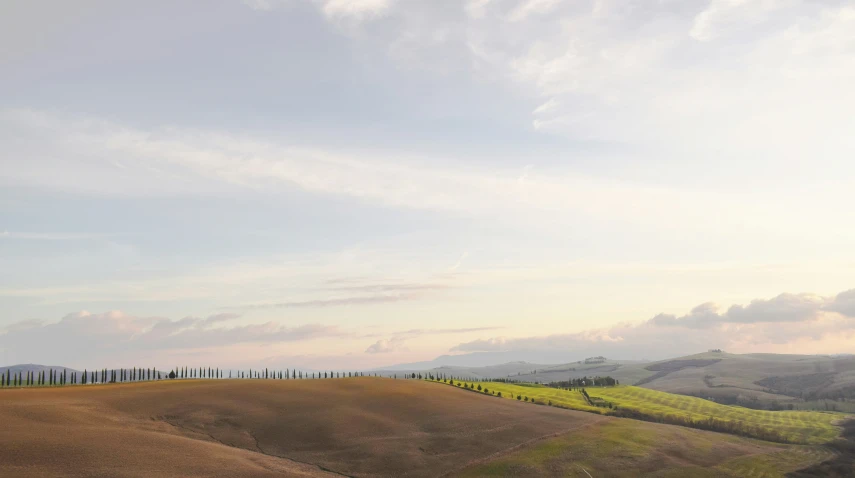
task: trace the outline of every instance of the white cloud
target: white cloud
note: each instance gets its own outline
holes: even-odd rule
[[[488,6],[491,2],[491,0],[468,0],[464,8],[468,16],[474,19],[480,19],[485,15],[485,11]]]
[[[712,0],[707,8],[701,12],[695,17],[689,35],[699,41],[710,41],[720,35],[722,30],[726,30],[737,25],[754,25],[762,21],[766,16],[775,11],[786,6],[795,4],[800,2],[785,0]]]
[[[337,18],[346,17],[361,20],[381,15],[389,9],[394,0],[325,0],[320,2],[322,5],[322,10],[325,15],[330,18]]]
[[[515,22],[524,20],[532,15],[540,15],[548,13],[564,0],[527,0],[509,13],[508,20]]]
[[[381,339],[376,342],[367,348],[364,352],[369,354],[388,353],[395,352],[403,350],[405,341],[404,337],[394,337],[390,339]]]
[[[618,325],[575,333],[519,338],[496,337],[461,343],[451,349],[452,352],[496,352],[530,350],[563,350],[578,356],[589,354],[637,358],[671,357],[683,354],[695,353],[711,348],[721,348],[734,352],[842,353],[851,350],[855,343],[855,309],[850,308],[855,291],[850,290],[833,297],[821,297],[811,294],[783,294],[768,300],[758,299],[745,306],[735,305],[722,315],[715,303],[706,303],[693,308],[689,314],[679,317],[662,313],[643,323]]]
[[[311,0],[325,17],[331,21],[344,20],[359,22],[383,15],[397,0]],[[293,0],[242,0],[244,4],[254,10],[269,11],[291,4]]]

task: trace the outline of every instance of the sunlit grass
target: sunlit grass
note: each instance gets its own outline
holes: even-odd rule
[[[649,416],[667,421],[671,419],[686,419],[694,421],[712,419],[740,423],[750,427],[776,432],[789,443],[823,444],[839,436],[840,429],[832,424],[841,417],[837,414],[809,411],[766,411],[719,404],[708,400],[631,386],[610,387],[585,389],[591,397],[599,397],[619,409],[634,410]],[[517,396],[527,397],[537,403],[604,414],[610,413],[612,409],[590,405],[579,391],[570,391],[530,384],[524,385],[493,382],[460,382],[470,384],[474,389],[480,386],[489,390],[491,395],[501,392],[504,399],[517,400]]]

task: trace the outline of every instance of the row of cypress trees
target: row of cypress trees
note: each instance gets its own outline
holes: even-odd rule
[[[156,368],[135,368],[129,369],[102,369],[98,371],[91,371],[85,370],[81,372],[73,371],[69,373],[67,369],[60,370],[52,369],[37,371],[20,371],[14,374],[8,368],[5,374],[0,374],[0,387],[47,386],[60,386],[74,384],[106,383],[160,380],[164,378],[161,371],[156,370]]]
[[[0,387],[49,386],[60,386],[72,384],[96,384],[147,381],[169,379],[222,379],[226,378],[249,379],[319,379],[365,377],[365,372],[346,372],[338,371],[306,372],[295,369],[276,370],[262,369],[243,371],[228,371],[228,378],[223,369],[208,367],[186,367],[177,367],[167,374],[154,368],[106,369],[78,372],[74,371],[49,369],[40,371],[20,371],[14,374],[8,368],[5,374],[0,374]],[[422,374],[403,374],[404,378],[422,379]],[[377,373],[369,373],[369,376],[381,376]],[[398,378],[396,373],[389,378]],[[431,375],[429,379],[433,380],[435,376]]]

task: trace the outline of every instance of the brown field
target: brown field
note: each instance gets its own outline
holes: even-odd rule
[[[538,438],[582,427],[603,419],[595,415],[542,407],[526,407],[520,404],[412,380],[355,378],[330,380],[181,381],[39,389],[4,390],[0,395],[0,476],[52,476],[56,474],[86,476],[243,476],[324,475],[321,467],[352,476],[436,476],[459,468],[466,463]]]
[[[652,472],[689,461],[693,467],[711,467],[781,452],[783,446],[712,433],[497,399],[451,387],[414,380],[354,378],[330,380],[194,380],[0,391],[0,476],[365,476],[438,476],[489,470],[494,474],[520,475],[513,470],[578,469],[569,462],[578,450],[609,450],[627,458],[620,467],[632,466],[634,459]],[[563,457],[556,462],[543,462],[529,454],[545,448]],[[646,449],[635,446],[632,437],[655,436]],[[598,476],[608,476],[603,463],[586,462],[589,471],[598,470]],[[705,444],[696,449],[691,443]]]

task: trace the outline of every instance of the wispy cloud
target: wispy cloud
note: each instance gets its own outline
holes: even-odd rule
[[[176,320],[159,317],[138,317],[115,311],[97,314],[82,311],[67,315],[57,322],[29,320],[15,323],[0,330],[0,345],[14,357],[27,357],[35,350],[39,351],[39,361],[67,362],[72,359],[77,364],[87,364],[91,367],[97,361],[115,361],[119,363],[142,359],[163,363],[164,358],[158,356],[161,352],[170,356],[173,352],[197,349],[220,349],[242,344],[271,344],[299,342],[325,338],[352,337],[353,333],[334,326],[311,324],[289,327],[273,322],[257,323],[222,327],[218,324],[240,317],[235,314],[220,314],[207,317],[186,317]]]
[[[451,268],[449,268],[449,272],[453,272],[460,268],[460,267],[463,263],[464,260],[468,257],[469,253],[468,251],[464,251],[459,258]]]
[[[83,233],[61,232],[40,232],[2,231],[0,234],[0,239],[14,239],[25,240],[48,241],[73,241],[80,240],[103,239],[119,236],[122,234],[108,233]]]
[[[444,335],[463,334],[477,332],[497,330],[504,328],[492,326],[490,327],[455,328],[433,329],[411,329],[394,333],[391,337],[380,339],[366,349],[365,352],[371,354],[396,352],[406,350],[406,342],[418,337],[434,335]]]
[[[413,300],[420,298],[419,294],[395,294],[391,295],[380,295],[336,298],[299,301],[250,304],[239,306],[224,307],[228,309],[250,310],[257,309],[296,308],[327,307],[369,305],[392,303]]]
[[[396,0],[311,0],[326,17],[332,20],[346,19],[354,21],[362,21],[379,16],[386,12]],[[278,8],[285,7],[298,0],[241,0],[245,5],[255,10],[262,11],[272,11]]]
[[[209,194],[232,194],[235,187],[267,192],[286,191],[295,187],[317,194],[350,197],[372,204],[400,208],[482,216],[517,226],[548,228],[570,227],[579,218],[618,221],[658,230],[678,222],[697,231],[720,235],[748,229],[760,232],[797,234],[832,220],[834,208],[802,214],[798,229],[790,219],[794,211],[801,212],[806,206],[791,197],[774,198],[780,207],[772,211],[766,206],[770,199],[734,193],[725,194],[670,187],[653,187],[577,174],[537,174],[530,168],[521,182],[517,168],[491,169],[461,168],[444,159],[429,164],[420,161],[374,155],[344,154],[222,132],[183,131],[176,129],[149,131],[134,129],[96,119],[21,110],[0,111],[0,122],[10,131],[21,129],[31,134],[44,134],[44,141],[29,144],[27,151],[14,151],[19,156],[28,158],[25,167],[12,170],[6,179],[36,186],[120,195],[191,194],[205,191]],[[136,158],[121,174],[100,158],[116,156]],[[63,181],[73,168],[76,182]]]

